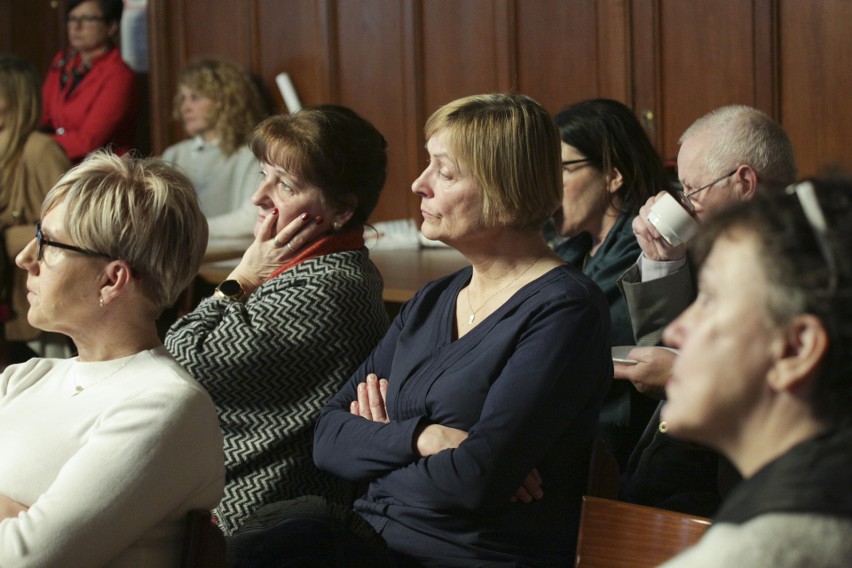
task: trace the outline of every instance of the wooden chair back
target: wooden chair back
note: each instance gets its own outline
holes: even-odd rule
[[[593,444],[586,493],[591,496],[609,499],[617,499],[619,495],[619,482],[620,470],[618,462],[615,456],[601,437],[597,437]]]
[[[575,568],[640,568],[657,566],[675,556],[698,541],[710,525],[710,519],[635,504],[585,496],[583,501]]]
[[[209,510],[192,510],[187,515],[186,519],[181,568],[225,568],[226,562],[226,547],[225,538],[221,530],[215,523]]]

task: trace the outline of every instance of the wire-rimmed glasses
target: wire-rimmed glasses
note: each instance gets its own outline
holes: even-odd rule
[[[696,211],[690,197],[700,192],[710,188],[733,175],[739,170],[739,166],[729,172],[698,188],[692,189],[683,183],[683,190],[673,192],[678,201],[693,217],[696,216]]]

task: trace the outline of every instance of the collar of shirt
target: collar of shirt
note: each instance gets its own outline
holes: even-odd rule
[[[204,151],[208,147],[218,147],[218,138],[210,142],[206,142],[202,135],[198,135],[193,139],[194,143],[194,151]]]

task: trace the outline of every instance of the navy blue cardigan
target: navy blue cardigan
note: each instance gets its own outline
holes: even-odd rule
[[[314,458],[319,467],[349,480],[370,481],[368,493],[355,502],[355,510],[371,523],[394,551],[413,557],[427,566],[470,566],[472,559],[543,566],[573,562],[581,499],[587,480],[589,456],[600,407],[612,376],[609,342],[609,309],[601,290],[577,270],[565,264],[529,284],[462,338],[454,340],[455,303],[459,293],[472,277],[470,267],[428,285],[405,305],[380,344],[336,396],[323,409],[315,431]],[[367,421],[349,413],[350,402],[356,399],[356,386],[371,372],[389,380],[387,399],[390,424]],[[458,448],[421,459],[413,447],[413,433],[422,420],[468,431],[469,436]],[[509,501],[533,467],[538,469],[543,479],[544,499],[530,504]]]

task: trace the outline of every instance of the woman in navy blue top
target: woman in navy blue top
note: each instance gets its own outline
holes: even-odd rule
[[[612,375],[609,342],[609,307],[600,289],[579,271],[563,262],[548,248],[540,228],[560,202],[562,192],[560,140],[552,118],[538,103],[522,95],[482,95],[456,100],[435,112],[425,126],[429,164],[411,188],[421,198],[422,232],[461,251],[472,266],[428,285],[405,305],[381,343],[322,412],[315,431],[314,459],[319,467],[347,479],[369,483],[367,493],[355,502],[355,512],[372,525],[401,565],[468,566],[484,564],[543,566],[572,564],[581,502],[600,407]]]

